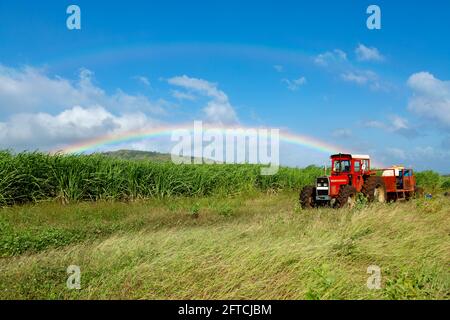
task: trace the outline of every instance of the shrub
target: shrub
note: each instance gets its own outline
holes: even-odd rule
[[[433,171],[429,170],[425,171],[415,173],[417,185],[422,187],[423,188],[428,191],[436,191],[441,185],[441,178],[439,174]]]

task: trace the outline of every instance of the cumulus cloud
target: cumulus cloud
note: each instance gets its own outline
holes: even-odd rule
[[[63,111],[55,115],[43,112],[35,113],[21,113],[13,115],[6,122],[0,122],[0,148],[10,148],[18,150],[36,148],[48,150],[70,143],[81,140],[108,134],[116,134],[133,130],[145,129],[159,124],[159,122],[149,118],[144,114],[140,112],[130,113],[126,113],[119,116],[113,114],[101,106],[94,106],[89,108],[85,108],[77,106]]]
[[[45,110],[53,112],[59,112],[77,105],[87,107],[97,105],[101,105],[117,111],[129,111],[136,110],[158,114],[163,114],[164,110],[159,104],[151,101],[146,96],[140,95],[130,95],[120,90],[118,90],[112,94],[107,94],[104,90],[93,84],[93,73],[85,68],[80,71],[79,78],[75,81],[71,81],[58,76],[51,77],[46,74],[44,70],[27,66],[19,69],[11,68],[0,65],[0,102],[2,114],[11,114],[19,112],[27,112]]]
[[[49,150],[66,144],[107,134],[115,134],[131,130],[147,129],[161,122],[154,117],[165,114],[164,106],[165,102],[161,100],[154,102],[149,100],[146,96],[129,94],[119,89],[110,94],[93,83],[93,73],[85,68],[81,70],[77,79],[73,81],[56,76],[50,76],[42,69],[27,67],[16,69],[0,65],[0,107],[0,144],[0,148],[6,148],[15,150],[34,149]]]
[[[192,94],[186,92],[182,92],[178,90],[172,90],[171,92],[173,97],[179,100],[188,100],[192,101],[196,100],[196,96]]]
[[[326,52],[318,55],[314,58],[314,63],[321,67],[326,67],[326,70],[336,74],[344,81],[356,84],[360,86],[366,86],[375,91],[389,91],[393,87],[387,82],[381,80],[378,74],[371,70],[364,70],[360,68],[347,58],[347,54],[343,51],[339,49],[334,49],[336,50]],[[382,59],[382,55],[376,56],[375,52],[379,52],[374,48],[368,48],[360,44],[358,52],[360,52],[359,57],[366,60]]]
[[[347,59],[347,54],[343,51],[339,49],[335,49],[332,51],[328,51],[324,53],[317,55],[314,59],[314,61],[317,65],[322,66],[327,66],[333,63],[346,61]]]
[[[364,84],[365,84],[370,80],[374,78],[374,75],[370,73],[359,73],[351,72],[347,72],[342,74],[341,73],[341,78],[345,81],[349,82],[353,82],[361,85]]]
[[[429,72],[419,72],[410,76],[407,83],[413,94],[408,103],[408,110],[432,121],[447,129],[450,129],[450,81],[444,81],[437,78]]]
[[[407,138],[415,138],[419,136],[417,129],[410,125],[407,118],[396,115],[390,115],[386,123],[376,120],[371,120],[362,124],[368,128],[372,128],[381,129],[387,132],[394,133],[401,135]]]
[[[359,44],[357,48],[355,50],[356,56],[359,61],[375,61],[380,62],[384,60],[385,59],[383,55],[381,55],[378,49],[374,47],[368,47],[362,44]]]
[[[213,123],[230,124],[238,123],[238,119],[234,109],[230,102],[228,96],[223,91],[219,90],[217,84],[202,79],[194,78],[184,75],[182,76],[178,76],[168,79],[169,84],[183,88],[190,94],[198,94],[206,97],[210,99],[207,104],[203,109],[206,118],[205,120]]]
[[[354,69],[356,70],[343,72],[340,76],[343,81],[354,83],[363,86],[367,85],[370,89],[375,91],[382,90],[387,90],[387,86],[383,85],[379,79],[379,76],[375,72],[368,70],[358,70]]]
[[[300,77],[300,78],[292,80],[286,79],[282,79],[282,82],[286,83],[288,89],[292,91],[296,91],[300,88],[299,87],[306,84],[306,78],[304,77]]]
[[[95,84],[93,72],[86,69],[81,70],[77,79],[73,80],[48,75],[45,70],[31,67],[13,68],[0,65],[0,148],[19,150],[55,150],[69,144],[105,135],[114,135],[130,131],[148,130],[163,123],[161,117],[167,115],[168,102],[161,99],[152,102],[147,96],[140,94],[130,94],[118,88],[110,94]],[[207,104],[203,109],[206,121],[226,124],[237,123],[237,116],[226,94],[215,84],[202,79],[180,76],[169,79],[170,84],[185,90],[171,90],[172,96],[180,100],[195,100],[201,96],[208,98]],[[133,77],[144,85],[151,85],[146,76]],[[150,146],[147,141],[138,141],[126,146]]]

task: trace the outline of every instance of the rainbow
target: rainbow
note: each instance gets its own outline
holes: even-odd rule
[[[112,146],[124,143],[139,141],[147,139],[152,139],[160,137],[170,137],[173,131],[182,129],[192,131],[193,127],[191,123],[188,125],[166,126],[162,126],[144,130],[132,131],[111,135],[106,135],[83,141],[63,147],[59,150],[54,150],[54,153],[58,152],[66,154],[77,154],[96,151],[96,149],[107,146]],[[343,153],[350,152],[347,150],[339,146],[330,144],[310,136],[295,134],[288,131],[280,130],[280,141],[304,147],[328,154]],[[234,127],[211,127],[203,125],[204,129],[220,130],[235,129]],[[246,128],[239,127],[239,128],[246,129]]]

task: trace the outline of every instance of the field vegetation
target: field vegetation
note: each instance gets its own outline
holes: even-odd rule
[[[443,193],[448,179],[431,172],[418,173],[417,179],[433,197],[386,204],[369,204],[360,198],[355,208],[338,210],[327,208],[302,210],[298,203],[298,190],[324,172],[320,168],[310,167],[303,169],[281,168],[277,176],[261,177],[257,165],[202,165],[176,166],[171,163],[127,160],[106,156],[53,156],[37,153],[11,154],[3,151],[0,155],[0,299],[338,299],[449,299],[450,287],[450,214],[450,198]],[[78,265],[81,270],[81,290],[69,290],[66,286],[68,265]],[[381,288],[373,291],[367,287],[367,267],[377,265],[381,270]]]
[[[323,173],[323,169],[313,166],[303,169],[281,168],[276,175],[264,176],[260,174],[261,166],[245,164],[239,165],[226,164],[206,165],[176,165],[170,162],[138,161],[120,159],[103,155],[51,155],[40,153],[22,153],[15,155],[5,152],[0,152],[0,205],[8,205],[35,202],[51,199],[58,199],[62,202],[89,200],[131,200],[141,198],[180,196],[207,196],[215,194],[228,195],[257,190],[259,191],[287,189],[298,189],[308,183],[312,183],[315,177]]]

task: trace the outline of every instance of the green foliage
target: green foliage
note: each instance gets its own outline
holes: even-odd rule
[[[200,208],[200,204],[197,202],[196,202],[190,207],[189,211],[189,215],[193,216],[194,217],[198,217],[199,212]]]
[[[361,209],[367,206],[368,202],[368,200],[366,196],[362,193],[357,193],[355,204],[355,208],[357,209]]]
[[[438,190],[441,186],[441,178],[439,174],[433,171],[429,170],[425,171],[415,173],[417,185],[423,188],[428,191],[433,192]]]
[[[305,295],[307,300],[316,300],[327,299],[325,298],[332,299],[336,297],[329,296],[328,290],[334,285],[336,281],[336,277],[330,269],[330,268],[326,263],[321,266],[313,269],[313,279],[314,286],[309,288]]]
[[[443,180],[441,187],[442,189],[446,190],[450,190],[450,178],[448,177],[443,177],[442,181]]]
[[[226,217],[229,217],[233,215],[234,214],[234,210],[232,206],[228,203],[226,202],[224,202],[219,205],[218,205],[216,209],[219,215]]]
[[[312,166],[305,169],[280,168],[277,174],[263,177],[260,173],[261,166],[248,164],[178,165],[168,162],[138,161],[113,158],[98,154],[92,155],[49,155],[41,153],[21,153],[16,155],[3,151],[0,155],[0,206],[34,202],[55,198],[64,203],[79,201],[107,199],[112,200],[133,200],[139,198],[182,196],[207,196],[215,194],[230,195],[244,192],[286,189],[299,189],[305,185],[313,183],[315,178],[322,173],[320,168]]]
[[[0,225],[0,230],[2,234],[0,238],[0,257],[4,257],[16,255],[29,251],[37,252],[51,247],[61,247],[79,240],[83,238],[83,235],[74,230],[66,230],[62,229],[48,228],[36,231],[29,230],[17,232],[8,225],[2,224],[4,225]]]
[[[433,293],[439,285],[435,283],[436,275],[435,273],[421,273],[420,271],[412,272],[404,271],[387,281],[383,293],[389,299],[430,299],[433,295]]]

